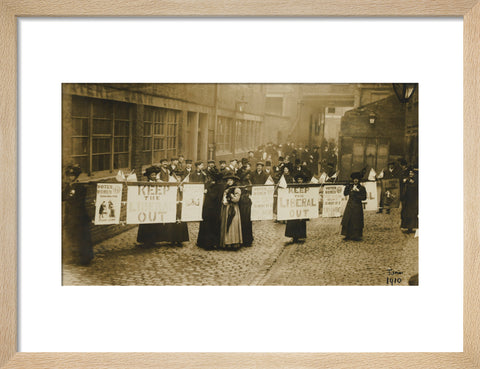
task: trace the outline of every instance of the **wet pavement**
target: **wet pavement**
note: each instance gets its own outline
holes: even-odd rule
[[[304,243],[292,244],[291,239],[284,236],[285,224],[268,221],[253,222],[254,241],[252,247],[245,247],[237,251],[207,251],[195,246],[198,230],[198,223],[189,223],[190,242],[185,242],[182,247],[163,244],[147,249],[136,246],[137,226],[95,246],[95,258],[89,266],[63,265],[63,285],[290,285],[408,285],[408,279],[418,273],[418,239],[412,234],[405,234],[400,229],[400,209],[392,209],[392,214],[378,214],[366,211],[363,241],[344,241],[340,233],[341,218],[320,218],[307,221],[307,238]]]

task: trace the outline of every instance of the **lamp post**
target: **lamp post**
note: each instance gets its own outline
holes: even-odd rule
[[[410,100],[414,93],[417,87],[417,83],[392,83],[395,94],[401,103],[406,103]]]
[[[408,113],[406,108],[419,85],[415,83],[393,83],[393,88],[396,95],[402,105],[402,110],[404,115],[405,133],[404,151],[406,159],[411,162],[418,162],[418,146],[414,143],[418,141],[418,124],[416,128],[414,124],[409,124],[407,117]]]

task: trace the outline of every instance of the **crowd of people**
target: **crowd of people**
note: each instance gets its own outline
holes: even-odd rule
[[[162,159],[159,164],[148,167],[143,174],[148,182],[204,183],[205,187],[203,210],[196,245],[207,250],[219,249],[236,250],[242,247],[251,247],[254,239],[252,230],[251,211],[251,185],[269,184],[278,186],[299,183],[323,183],[336,182],[338,177],[335,147],[327,146],[325,150],[317,146],[309,147],[292,144],[278,145],[268,144],[249,152],[247,157],[241,159],[221,160],[217,163],[212,160],[207,161],[207,165],[201,161],[193,162],[182,155],[169,159]],[[398,178],[400,183],[401,219],[401,228],[409,232],[418,227],[418,170],[408,166],[405,160],[388,163],[388,167],[375,175],[374,180]],[[360,183],[368,178],[372,174],[365,169],[351,174],[351,182],[345,186],[344,195],[349,197],[341,223],[341,234],[345,236],[344,240],[362,240],[364,223],[362,201],[366,200],[366,188]],[[190,239],[186,222],[177,221],[176,223],[154,224],[139,224],[136,244],[143,247],[150,247],[159,242],[167,242],[179,246]],[[63,199],[74,208],[78,202],[85,198],[84,190],[74,184],[81,171],[77,165],[66,169],[71,181],[64,190]],[[292,237],[292,243],[300,242],[307,237],[306,226],[307,219],[286,220],[285,237]],[[75,215],[68,209],[65,216],[66,227],[73,229],[81,243],[88,234],[82,221],[82,228],[77,224],[80,216],[83,220],[87,215],[83,213]],[[381,191],[379,212],[389,213],[393,195],[387,191]],[[91,250],[80,257],[87,262],[93,257]],[[178,207],[181,201],[181,190],[178,199]]]

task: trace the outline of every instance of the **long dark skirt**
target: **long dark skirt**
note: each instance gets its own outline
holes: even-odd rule
[[[89,218],[85,217],[68,214],[65,218],[63,231],[62,258],[65,263],[70,264],[88,265],[93,258],[94,255],[93,250],[93,245],[91,237],[90,224]]]
[[[358,239],[362,237],[363,235],[364,220],[363,215],[363,208],[361,203],[354,202],[349,200],[345,209],[341,224],[342,226],[341,234],[347,238]]]
[[[306,238],[306,219],[297,219],[293,220],[287,220],[286,224],[285,235],[286,237],[290,237],[298,239],[302,239]]]
[[[62,194],[62,198],[64,201],[64,214],[62,232],[62,261],[66,263],[70,263],[82,265],[88,265],[94,257],[93,246],[91,235],[91,221],[85,205],[85,200],[87,193],[87,186],[79,184],[67,185]]]
[[[140,224],[138,230],[137,238],[137,242],[147,244],[152,244],[158,242],[185,242],[189,240],[188,227],[187,223],[179,222],[181,223],[150,224]]]
[[[202,213],[203,220],[200,222],[197,242],[197,246],[206,249],[211,249],[217,247],[220,241],[221,213],[223,186],[222,184],[216,184],[209,187],[206,195]]]
[[[401,228],[411,229],[418,228],[418,200],[416,201],[405,201],[402,203],[401,218]]]
[[[252,244],[253,240],[252,224],[251,217],[251,210],[252,202],[247,194],[242,194],[241,198],[238,205],[239,205],[241,221],[242,233],[243,244],[246,246],[250,246]]]

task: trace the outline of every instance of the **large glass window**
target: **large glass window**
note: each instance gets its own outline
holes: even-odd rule
[[[143,151],[149,153],[150,153],[151,162],[156,163],[165,158],[170,158],[177,155],[177,135],[178,125],[181,115],[181,111],[169,109],[145,106],[144,113]]]
[[[129,104],[105,100],[72,96],[72,131],[71,142],[73,162],[79,164],[84,172],[94,172],[130,168],[130,137],[131,121]]]

